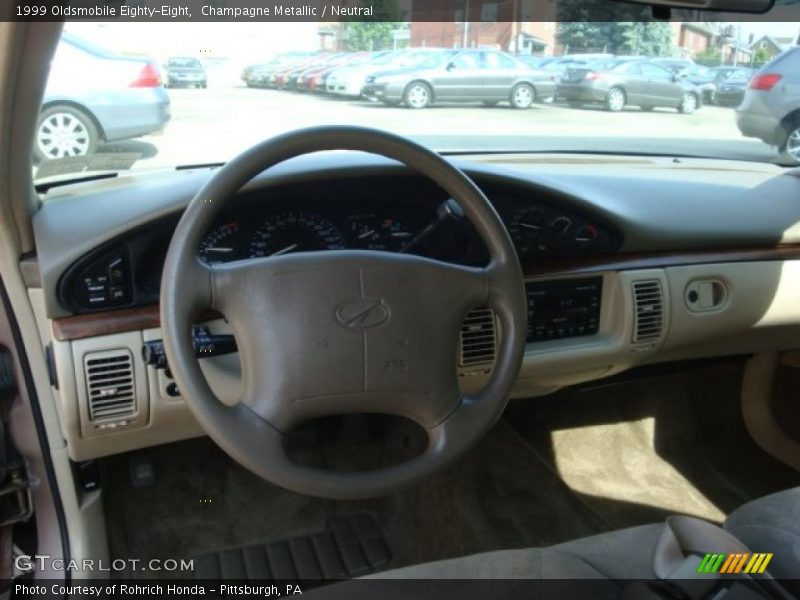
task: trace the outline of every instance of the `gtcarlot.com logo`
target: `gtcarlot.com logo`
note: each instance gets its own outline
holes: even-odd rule
[[[44,555],[19,555],[14,558],[14,566],[17,571],[23,573],[35,570],[44,571],[95,572],[123,572],[140,571],[161,572],[194,571],[193,559],[142,559],[132,558],[107,561],[97,559],[67,560]]]

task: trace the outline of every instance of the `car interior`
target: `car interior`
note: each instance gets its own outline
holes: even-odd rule
[[[4,451],[0,511],[0,569],[8,582],[86,581],[299,582],[312,597],[375,597],[395,581],[398,597],[789,598],[800,592],[800,169],[773,162],[628,150],[507,152],[490,134],[476,151],[443,152],[390,130],[348,122],[313,125],[279,133],[214,163],[94,174],[90,167],[64,180],[35,178],[34,136],[51,60],[63,30],[61,22],[12,21],[10,5],[0,23],[0,349]],[[212,92],[214,71],[208,68],[208,83],[174,91],[175,95]],[[192,561],[188,570],[164,568],[166,561]],[[114,565],[100,575],[85,563]],[[671,108],[662,118],[683,119]]]

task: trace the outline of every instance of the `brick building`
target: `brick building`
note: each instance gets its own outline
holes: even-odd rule
[[[553,0],[509,0],[494,2],[474,0],[416,0],[411,8],[410,47],[439,47],[450,48],[473,47],[489,47],[524,54],[553,54],[555,45],[556,22],[556,8]]]

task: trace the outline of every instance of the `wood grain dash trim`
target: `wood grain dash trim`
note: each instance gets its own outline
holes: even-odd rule
[[[144,307],[113,310],[73,316],[53,320],[53,329],[56,340],[65,341],[159,327],[160,326],[159,309],[158,305]]]

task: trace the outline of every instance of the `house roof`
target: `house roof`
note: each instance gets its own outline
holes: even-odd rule
[[[752,42],[748,47],[752,49],[761,45],[762,42],[766,42],[774,47],[778,51],[782,51],[794,44],[795,39],[791,37],[775,37],[768,35],[764,35]]]

